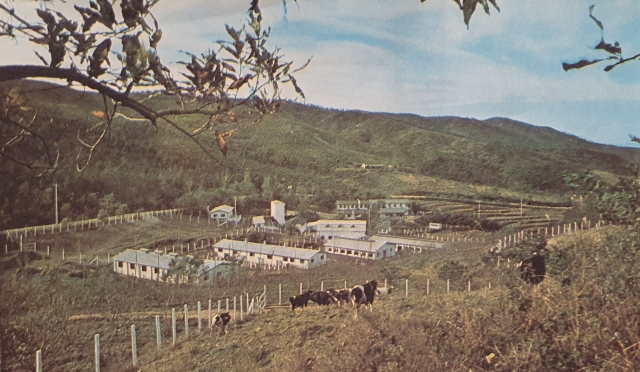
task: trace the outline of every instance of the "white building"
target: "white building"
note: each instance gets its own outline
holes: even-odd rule
[[[173,278],[167,278],[171,261],[179,255],[176,253],[165,254],[161,250],[150,251],[144,247],[138,250],[128,249],[113,257],[113,266],[114,272],[122,275],[131,276],[144,279],[160,281],[166,281],[174,282]],[[211,279],[223,276],[232,269],[229,262],[209,260],[205,258],[203,266],[204,270],[202,276]],[[179,281],[188,281],[188,278],[183,278]]]
[[[319,238],[325,241],[336,237],[341,237],[355,239],[361,239],[366,237],[366,230],[367,228],[366,221],[362,220],[320,220],[306,224],[309,230],[316,231]]]
[[[395,256],[395,249],[394,245],[383,240],[368,240],[339,238],[339,237],[330,239],[325,244],[325,251],[332,254],[343,255],[350,257],[361,258],[376,260],[385,258]]]
[[[234,257],[242,260],[251,266],[275,268],[281,268],[294,267],[304,269],[314,268],[326,263],[326,254],[316,250],[305,249],[261,243],[257,243],[224,239],[214,245],[214,248],[219,257],[223,257],[227,259]]]
[[[228,220],[233,218],[234,216],[234,207],[227,205],[222,205],[214,208],[209,212],[210,214],[210,218],[214,220],[221,221],[228,221]]]
[[[283,225],[285,224],[285,203],[281,201],[277,200],[273,200],[272,202],[271,200],[271,217],[273,217],[278,224]]]
[[[439,242],[429,241],[421,239],[410,238],[393,236],[385,236],[375,235],[371,237],[371,240],[386,242],[393,245],[396,252],[406,251],[421,252],[427,250],[440,249],[444,247],[446,243]]]
[[[364,213],[374,208],[379,208],[380,217],[384,219],[402,219],[410,214],[410,201],[407,199],[380,199],[362,200],[358,199],[356,200],[340,200],[336,201],[336,207],[337,211],[353,214],[359,214]]]

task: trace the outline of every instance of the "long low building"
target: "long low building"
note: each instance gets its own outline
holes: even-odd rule
[[[338,237],[346,237],[358,239],[366,237],[367,221],[363,220],[320,220],[306,224],[310,230],[316,231],[318,238],[326,241]]]
[[[424,250],[436,249],[440,249],[444,247],[446,243],[430,241],[419,239],[403,237],[391,236],[386,236],[374,235],[371,240],[379,241],[383,241],[393,245],[396,252],[407,251],[421,252]]]
[[[374,260],[382,259],[387,257],[391,257],[395,255],[395,249],[394,245],[384,240],[373,240],[369,239],[365,240],[361,239],[352,239],[336,237],[328,240],[325,244],[325,251],[329,253],[351,257],[362,258]]]
[[[175,253],[164,254],[161,250],[151,251],[145,248],[137,250],[128,249],[113,257],[113,270],[118,274],[151,280],[162,281],[175,282],[176,278],[168,277],[171,262],[179,256]],[[224,276],[230,271],[231,267],[229,262],[204,259],[202,274],[198,279],[206,280],[205,278],[210,280]],[[190,279],[186,277],[182,277],[177,281],[184,282]]]
[[[217,254],[227,260],[233,258],[240,259],[252,266],[280,268],[294,267],[304,269],[314,268],[326,263],[326,254],[317,250],[304,249],[285,246],[273,245],[262,243],[224,239],[217,243],[213,246]]]

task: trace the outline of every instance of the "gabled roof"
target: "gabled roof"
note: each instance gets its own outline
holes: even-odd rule
[[[445,245],[445,243],[439,242],[429,241],[421,239],[409,238],[393,236],[385,236],[375,235],[370,238],[374,240],[387,242],[393,244],[399,244],[410,245],[419,247],[436,248],[443,248]]]
[[[217,260],[204,259],[204,270],[207,271],[211,270],[219,266],[226,265],[231,265],[231,263],[230,262]]]
[[[313,228],[339,228],[337,227],[346,228],[353,228],[355,229],[364,227],[365,229],[367,221],[363,220],[317,220],[319,221],[312,222],[308,224],[308,227]]]
[[[376,252],[388,243],[386,241],[380,240],[376,241],[372,240],[363,240],[343,238],[337,237],[339,238],[333,238],[329,240],[325,243],[325,247],[328,247],[344,249],[348,249],[366,252]]]
[[[130,263],[136,263],[141,265],[145,265],[154,267],[158,267],[162,269],[169,269],[169,265],[174,257],[167,255],[160,251],[150,252],[146,252],[139,250],[127,249],[113,257],[113,261],[114,260]]]
[[[320,253],[320,250],[314,250],[266,244],[232,240],[228,239],[224,239],[214,245],[214,248],[218,248],[236,250],[240,252],[258,253],[269,254],[286,257],[309,259]]]
[[[234,207],[227,205],[221,205],[212,209],[210,212],[211,213],[218,211],[221,211],[229,213],[233,213],[234,209]]]

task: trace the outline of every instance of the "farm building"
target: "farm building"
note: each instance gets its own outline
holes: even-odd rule
[[[353,214],[366,212],[374,208],[379,208],[380,217],[384,219],[401,219],[409,215],[410,215],[410,201],[407,199],[384,199],[358,200],[340,200],[336,201],[336,207],[337,211],[350,213]]]
[[[342,237],[356,239],[361,239],[366,237],[367,222],[363,220],[319,220],[307,224],[308,228],[317,232],[318,239],[319,238],[326,241],[335,237]]]
[[[270,232],[276,231],[276,232],[280,230],[280,226],[273,217],[269,216],[253,216],[252,219],[252,227],[257,231],[272,231]]]
[[[410,238],[393,236],[385,236],[375,235],[371,237],[371,240],[379,241],[383,241],[393,245],[396,252],[406,251],[421,252],[424,250],[437,249],[443,248],[445,245],[445,243],[439,242],[429,241],[421,239]]]
[[[282,246],[263,243],[257,243],[224,239],[214,245],[214,248],[219,257],[224,257],[224,259],[229,259],[233,257],[241,259],[252,267],[258,267],[281,268],[294,267],[304,269],[314,268],[326,263],[326,255],[320,251]]]
[[[363,258],[375,260],[393,256],[395,255],[395,249],[394,245],[383,240],[367,240],[340,238],[339,237],[330,239],[325,243],[325,252],[339,255],[343,255],[351,257]]]
[[[122,275],[151,280],[164,281],[169,271],[170,265],[172,260],[178,257],[177,253],[164,254],[164,252],[157,250],[152,252],[145,248],[138,250],[128,249],[113,257],[113,266],[114,272]],[[206,277],[210,279],[226,276],[231,270],[231,266],[229,262],[209,260],[205,258],[201,277]],[[188,281],[188,278],[181,278],[181,281]],[[167,280],[173,282],[171,277]]]
[[[226,224],[229,222],[233,222],[237,223],[241,221],[242,217],[234,214],[235,208],[228,205],[220,205],[209,211],[210,218],[218,223],[218,226]]]

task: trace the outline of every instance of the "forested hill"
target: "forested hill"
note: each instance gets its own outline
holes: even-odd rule
[[[495,118],[483,121],[453,117],[426,118],[414,115],[332,110],[289,102],[283,103],[278,113],[258,119],[256,113],[238,112],[237,122],[227,122],[224,129],[238,127],[233,136],[228,139],[229,152],[226,158],[209,159],[192,143],[171,127],[162,125],[156,130],[149,124],[118,119],[86,170],[79,174],[75,169],[76,156],[80,148],[75,138],[100,122],[92,113],[103,108],[103,101],[98,95],[34,82],[23,81],[0,85],[0,91],[6,93],[12,86],[28,93],[29,104],[38,110],[38,119],[42,128],[63,128],[59,145],[62,154],[60,171],[37,178],[5,158],[0,159],[3,174],[0,229],[53,221],[53,184],[58,183],[62,218],[95,217],[99,212],[108,213],[119,207],[134,210],[178,206],[203,206],[232,201],[234,196],[249,195],[244,210],[263,205],[259,199],[282,198],[291,206],[314,204],[328,209],[336,198],[374,197],[392,194],[421,193],[462,194],[474,197],[509,198],[521,197],[551,201],[568,200],[586,173],[610,183],[632,175],[640,156],[638,149],[600,145],[548,128],[535,126],[503,118]],[[175,97],[160,96],[147,101],[158,107],[175,105]],[[390,166],[382,170],[361,170],[362,163]],[[217,151],[212,133],[206,133],[203,141]],[[180,122],[198,128],[202,123],[185,120]],[[6,126],[3,130],[3,144],[7,139]]]

